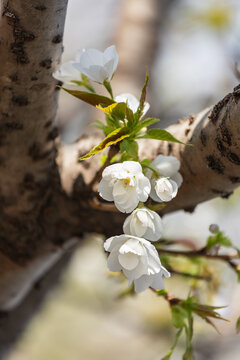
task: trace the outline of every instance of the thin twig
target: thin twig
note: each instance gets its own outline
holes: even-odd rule
[[[94,209],[101,210],[101,211],[114,212],[119,212],[119,211],[112,203],[108,204],[109,203],[104,203],[100,202],[97,198],[93,198],[86,204],[89,206]]]
[[[203,280],[209,282],[212,280],[211,276],[205,276],[194,274],[189,273],[185,272],[178,271],[173,269],[168,269],[171,274],[182,276],[190,278],[199,280]]]
[[[158,253],[161,254],[161,253],[168,254],[174,256],[196,257],[204,257],[221,260],[226,261],[230,261],[233,259],[239,259],[239,258],[238,254],[230,254],[226,255],[212,254],[206,252],[206,248],[205,247],[203,248],[198,250],[188,251],[177,250],[161,249],[157,249]]]

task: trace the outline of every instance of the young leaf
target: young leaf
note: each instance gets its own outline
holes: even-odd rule
[[[128,122],[128,127],[132,130],[133,130],[135,122],[134,121],[134,117],[133,112],[130,108],[129,110],[129,107],[126,107],[126,115]]]
[[[145,159],[141,161],[141,165],[144,167],[145,165],[146,167],[150,166],[151,162],[151,160],[147,159]]]
[[[123,140],[120,145],[120,150],[122,154],[125,151],[130,157],[137,158],[138,156],[138,144],[135,140],[131,140],[126,138],[126,139]]]
[[[216,235],[210,236],[209,236],[207,240],[207,244],[206,246],[208,250],[217,245],[221,245],[227,247],[231,247],[232,245],[232,244],[229,238],[222,232],[218,232]]]
[[[146,98],[147,87],[149,79],[148,70],[146,70],[145,82],[143,87],[142,90],[140,99],[139,106],[137,110],[137,119],[141,118],[144,106],[144,105]]]
[[[119,119],[124,119],[126,115],[126,103],[122,102],[120,103],[114,103],[106,107],[105,107],[101,105],[97,105],[96,107],[101,110],[105,113],[109,115],[111,115],[116,117]]]
[[[119,128],[110,133],[100,144],[93,148],[90,152],[83,156],[78,159],[80,161],[85,160],[102,151],[107,147],[124,139],[124,138],[129,136],[129,129],[125,127],[123,128]]]
[[[70,94],[91,105],[96,106],[101,104],[107,106],[111,105],[111,104],[115,103],[115,101],[107,97],[93,93],[86,92],[84,91],[72,90],[64,88],[61,88]]]
[[[171,307],[172,315],[172,321],[174,326],[178,328],[183,328],[185,325],[185,321],[188,317],[188,312],[180,305],[175,305]]]
[[[185,145],[184,143],[178,140],[172,135],[167,131],[163,129],[149,129],[146,134],[143,136],[138,137],[139,139],[142,138],[147,138],[160,140],[165,141],[174,142],[179,143]]]
[[[102,154],[100,158],[101,167],[104,165],[107,159],[107,154]]]
[[[136,133],[142,129],[142,128],[147,127],[151,125],[160,121],[159,119],[153,118],[147,118],[147,119],[141,122],[135,127],[134,132],[135,133]]]
[[[107,135],[111,133],[111,132],[115,130],[114,128],[110,126],[106,126],[104,123],[99,120],[98,120],[94,123],[90,124],[90,125],[95,127],[103,131],[104,131],[105,135]]]

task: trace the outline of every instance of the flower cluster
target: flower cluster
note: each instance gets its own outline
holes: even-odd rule
[[[108,201],[113,201],[119,211],[128,213],[132,212],[132,214],[126,218],[123,227],[124,234],[107,239],[104,245],[105,250],[110,253],[108,260],[108,266],[111,271],[122,271],[129,280],[130,285],[134,281],[135,292],[140,292],[149,287],[160,289],[164,287],[162,276],[169,277],[169,273],[161,264],[156,248],[150,241],[155,241],[160,240],[163,228],[160,216],[156,212],[144,207],[138,207],[139,202],[146,202],[150,194],[153,199],[157,198],[158,202],[164,201],[169,201],[177,195],[178,184],[181,185],[182,177],[178,171],[180,166],[179,162],[176,158],[159,155],[149,166],[155,171],[147,171],[146,177],[143,173],[139,162],[131,161],[127,161],[108,166],[102,173],[102,179],[99,184],[98,190],[101,197]],[[157,179],[157,173],[159,173],[159,178]],[[160,182],[164,180],[164,185]]]
[[[164,285],[162,277],[170,277],[169,273],[162,265],[157,250],[153,243],[160,239],[163,231],[162,219],[156,212],[148,208],[148,203],[144,205],[150,197],[150,204],[153,200],[158,203],[169,202],[175,197],[182,182],[182,177],[179,172],[180,166],[178,159],[172,156],[159,155],[151,162],[147,160],[144,165],[139,160],[137,151],[138,147],[136,140],[142,137],[166,140],[166,136],[172,141],[180,142],[166,131],[154,129],[154,135],[150,130],[146,132],[147,127],[159,120],[150,118],[145,121],[141,120],[147,112],[150,106],[145,100],[148,77],[147,73],[140,101],[133,94],[125,93],[114,97],[110,83],[118,65],[118,56],[115,46],[110,46],[104,52],[94,49],[80,51],[77,55],[75,60],[64,64],[52,75],[58,80],[62,81],[66,85],[86,87],[91,92],[74,91],[72,94],[104,111],[106,115],[107,125],[98,121],[98,127],[102,129],[106,136],[103,142],[79,160],[86,159],[104,149],[108,145],[119,142],[121,152],[126,154],[119,159],[120,162],[105,167],[102,173],[102,178],[98,186],[99,195],[105,200],[113,202],[118,210],[123,213],[132,213],[125,219],[122,235],[113,236],[105,241],[104,248],[109,254],[107,263],[109,270],[115,272],[122,271],[129,280],[129,284],[134,283],[135,291],[140,292],[148,288],[163,289]],[[90,83],[90,80],[104,85],[112,99],[98,95]],[[161,138],[163,131],[165,135]]]

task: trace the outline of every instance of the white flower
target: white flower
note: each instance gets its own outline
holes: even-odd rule
[[[151,241],[155,241],[159,240],[162,234],[163,228],[162,221],[160,217],[157,213],[146,208],[141,208],[133,211],[131,215],[127,217],[124,223],[123,228],[125,234],[129,234],[140,237],[144,237],[146,239]]]
[[[133,113],[137,113],[136,112],[139,106],[139,102],[135,96],[129,93],[124,93],[117,96],[116,96],[114,100],[119,103],[122,102],[126,102],[128,106],[133,112]],[[145,101],[142,116],[142,117],[146,114],[150,107],[150,105],[147,101],[146,103]]]
[[[170,156],[158,155],[150,165],[153,168],[159,173],[160,178],[156,180],[156,176],[149,170],[146,175],[151,179],[151,191],[150,196],[154,201],[158,202],[162,202],[162,201],[166,202],[170,201],[177,195],[178,189],[181,185],[183,180],[181,174],[178,172],[180,167],[180,162],[176,157]]]
[[[58,70],[53,73],[53,77],[56,79],[61,81],[66,84],[74,85],[75,84],[71,81],[82,81],[81,77],[81,73],[73,66],[74,62],[72,60],[61,65],[59,70]]]
[[[110,252],[107,262],[109,270],[115,272],[122,270],[124,274],[129,280],[130,285],[134,280],[135,290],[137,293],[145,290],[150,286],[157,289],[162,289],[164,286],[162,278],[162,274],[169,278],[170,275],[166,269],[161,264],[156,248],[148,241],[142,238],[124,234],[119,236],[114,236],[106,240],[104,244],[104,247],[106,251]]]
[[[81,53],[79,57],[79,62],[74,63],[74,67],[79,71],[85,75],[90,79],[96,82],[100,83],[104,83],[105,80],[110,81],[113,75],[116,70],[118,62],[118,55],[115,46],[110,46],[103,52],[96,49],[89,49]]]
[[[151,196],[155,201],[159,201],[159,199],[164,202],[166,202],[170,201],[175,197],[176,197],[178,191],[178,187],[176,182],[170,179],[165,177],[161,177],[160,179],[156,180],[153,191],[151,192]]]
[[[146,201],[149,195],[151,187],[149,179],[142,173],[142,168],[139,162],[131,161],[126,161],[124,162],[111,165],[104,169],[102,175],[102,179],[99,184],[98,190],[101,197],[108,201],[114,201],[115,205],[119,211],[128,213],[133,211],[138,205],[139,201],[144,202]]]

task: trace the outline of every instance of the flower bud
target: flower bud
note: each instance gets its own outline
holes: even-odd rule
[[[212,224],[209,226],[209,230],[212,234],[216,234],[219,233],[220,230],[218,225],[216,224]]]

